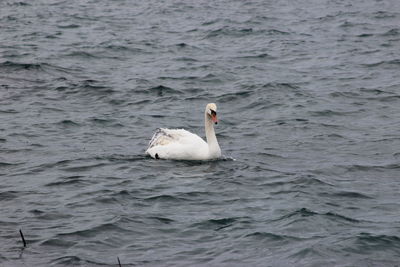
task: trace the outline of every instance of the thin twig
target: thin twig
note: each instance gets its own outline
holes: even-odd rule
[[[23,234],[21,229],[20,228],[19,232],[23,242],[24,247],[26,247],[26,242]]]
[[[119,267],[122,267],[119,257],[117,257],[118,261]]]

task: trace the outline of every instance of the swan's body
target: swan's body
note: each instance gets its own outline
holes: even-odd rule
[[[212,103],[206,106],[205,115],[205,128],[207,143],[197,135],[183,129],[165,129],[161,128],[157,129],[150,142],[146,153],[152,157],[158,159],[192,160],[208,160],[218,158],[221,156],[221,152],[215,133],[213,123],[217,124],[216,109],[216,105]]]

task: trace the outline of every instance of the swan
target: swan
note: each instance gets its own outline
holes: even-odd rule
[[[149,146],[145,153],[149,155],[153,158],[158,159],[190,160],[206,160],[215,159],[221,157],[221,151],[214,130],[213,123],[218,124],[217,115],[217,107],[215,103],[210,103],[206,105],[205,113],[205,130],[207,142],[197,135],[183,129],[174,129],[158,128],[149,142]]]

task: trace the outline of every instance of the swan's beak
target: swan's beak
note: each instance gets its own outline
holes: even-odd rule
[[[212,121],[216,124],[218,124],[217,114],[216,116],[216,114],[212,114],[211,117]]]

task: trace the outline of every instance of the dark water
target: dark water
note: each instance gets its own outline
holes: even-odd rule
[[[400,257],[400,2],[396,0],[370,1],[311,0],[307,1],[126,1],[6,1],[0,4],[0,266],[92,266],[117,264],[117,256],[123,265],[154,266],[398,266]],[[207,162],[184,162],[153,160],[143,155],[152,134],[157,127],[182,127],[204,136],[203,113],[207,102],[217,102],[220,122],[216,129],[219,142],[226,159]],[[28,245],[23,249],[18,229],[24,232]]]

